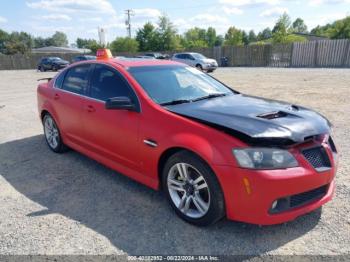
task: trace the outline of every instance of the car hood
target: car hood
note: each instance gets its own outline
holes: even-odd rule
[[[329,133],[331,125],[327,119],[314,111],[298,106],[283,102],[239,94],[235,94],[200,101],[176,105],[167,106],[167,110],[180,115],[206,124],[237,136],[249,144],[285,145],[304,142],[308,138],[321,134]]]
[[[204,63],[217,63],[216,60],[208,58],[200,60]]]
[[[59,65],[65,64],[69,64],[69,62],[65,60],[61,60],[59,61],[54,61],[55,64],[61,64]]]

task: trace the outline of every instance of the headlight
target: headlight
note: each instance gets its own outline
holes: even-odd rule
[[[244,168],[259,169],[272,169],[289,168],[298,166],[298,163],[292,154],[285,150],[280,149],[268,148],[246,148],[244,149],[233,149],[233,153],[238,162],[240,166]]]

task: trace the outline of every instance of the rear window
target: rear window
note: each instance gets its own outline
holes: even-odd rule
[[[70,69],[69,70],[66,74],[66,76],[63,83],[62,89],[71,92],[78,94],[84,94],[87,88],[89,73],[90,65],[86,64],[88,65],[83,65],[74,67]]]
[[[64,78],[66,71],[65,71],[61,73],[60,73],[56,79],[54,85],[56,88],[62,88],[62,83],[63,85]]]

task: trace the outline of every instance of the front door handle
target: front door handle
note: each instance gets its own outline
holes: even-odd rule
[[[54,95],[54,100],[58,100],[60,97],[57,93]]]
[[[86,108],[87,111],[90,112],[95,112],[96,110],[92,105],[88,105]]]

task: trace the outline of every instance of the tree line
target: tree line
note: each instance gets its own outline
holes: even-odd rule
[[[297,18],[292,22],[290,17],[287,13],[283,13],[278,19],[272,29],[268,27],[257,33],[253,30],[247,32],[231,25],[224,35],[217,34],[215,28],[209,26],[207,29],[196,27],[190,29],[182,34],[178,34],[176,28],[169,18],[165,16],[160,17],[158,23],[155,25],[149,22],[145,23],[143,27],[137,30],[135,38],[119,37],[114,40],[110,45],[112,51],[119,52],[133,52],[186,50],[194,48],[204,48],[218,46],[239,46],[255,44],[281,43],[300,42],[307,41],[307,39],[303,34],[312,34],[327,37],[331,39],[350,38],[350,16],[322,27],[318,26],[309,32],[307,27],[303,19]]]
[[[0,29],[0,53],[9,55],[17,53],[25,53],[30,52],[32,48],[36,48],[48,46],[64,46],[62,47],[68,46],[68,42],[66,34],[62,32],[56,32],[50,37],[45,38],[41,37],[34,37],[29,34],[25,32],[16,32],[8,33]]]
[[[143,27],[137,30],[135,38],[123,37],[118,37],[107,46],[114,52],[134,52],[187,50],[194,48],[201,48],[230,45],[240,46],[254,44],[280,43],[301,42],[307,39],[302,35],[308,33],[333,39],[350,39],[350,16],[322,26],[318,26],[309,31],[302,18],[298,18],[292,22],[288,14],[284,13],[278,19],[272,29],[268,27],[257,33],[253,30],[247,32],[231,25],[224,35],[218,34],[214,27],[203,28],[195,27],[188,30],[180,35],[176,27],[167,16],[161,16],[156,24],[148,22],[143,25]],[[34,37],[25,32],[16,32],[8,33],[0,29],[0,53],[6,54],[23,53],[29,52],[33,48],[37,48],[47,46],[68,46],[67,36],[62,32],[57,32],[50,37],[45,38],[41,37]],[[97,49],[103,47],[94,39],[87,39],[77,38],[75,45],[79,48],[86,48],[95,53]]]

